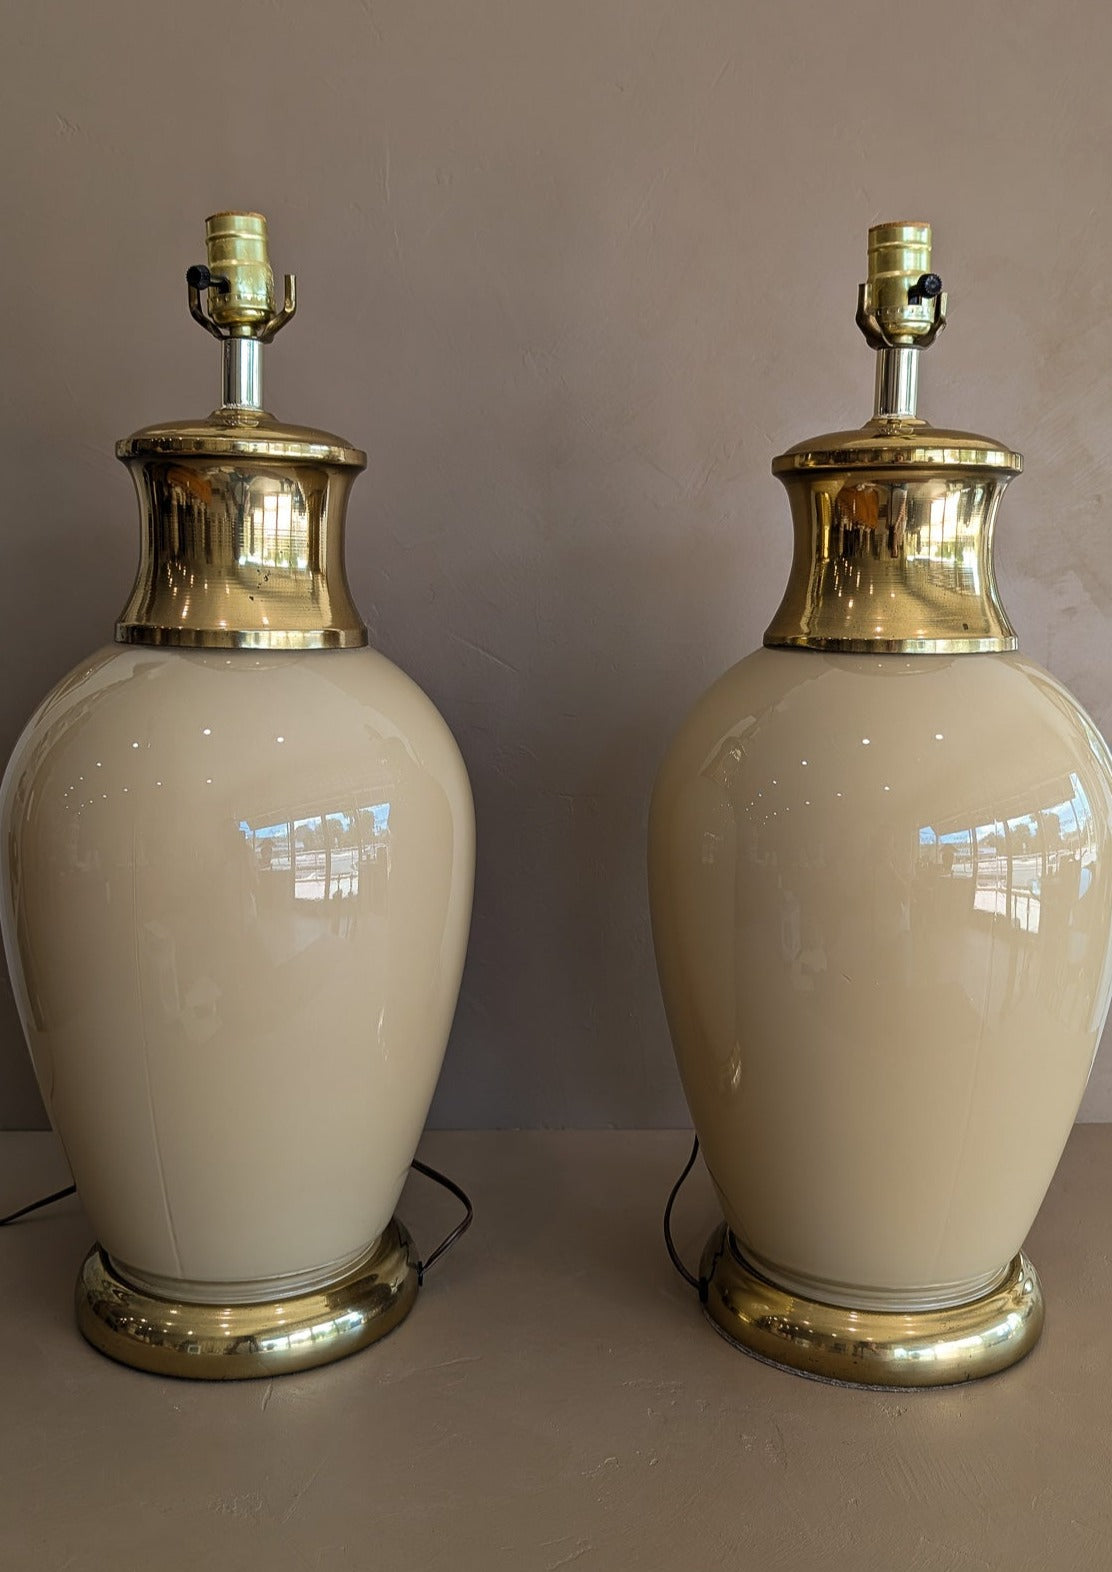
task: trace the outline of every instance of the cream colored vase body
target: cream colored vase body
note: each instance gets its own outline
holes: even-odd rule
[[[1108,939],[1112,918],[1112,759],[1094,726],[1052,677],[1018,655],[877,656],[768,648],[735,665],[698,703],[673,744],[659,775],[650,818],[650,874],[655,938],[663,993],[686,1094],[726,1219],[745,1256],[776,1282],[825,1303],[904,1310],[956,1304],[986,1292],[1017,1254],[1053,1174],[1085,1086],[1112,989]]]
[[[3,787],[4,937],[39,1084],[101,1244],[128,1279],[182,1300],[252,1300],[332,1279],[383,1232],[403,1185],[436,1083],[455,1006],[468,931],[473,871],[473,814],[465,769],[448,729],[424,693],[382,656],[367,649],[292,652],[107,648],[61,683],[29,724],[13,756]]]

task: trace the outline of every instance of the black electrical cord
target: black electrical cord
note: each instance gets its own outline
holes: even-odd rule
[[[672,1188],[668,1198],[663,1217],[663,1230],[666,1247],[672,1263],[677,1271],[699,1294],[701,1301],[706,1299],[707,1285],[704,1279],[695,1276],[682,1261],[675,1247],[671,1230],[671,1218],[675,1202],[696,1161],[700,1147],[698,1136],[696,1135],[686,1164]]]
[[[76,1193],[76,1185],[71,1184],[65,1188],[30,1203],[0,1219],[0,1227],[6,1226],[33,1212],[70,1196]]]
[[[464,1190],[455,1182],[437,1170],[415,1158],[411,1165],[412,1169],[446,1189],[462,1203],[465,1209],[465,1216],[448,1234],[426,1259],[417,1263],[418,1285],[422,1284],[429,1268],[451,1248],[467,1230],[473,1221],[474,1213],[472,1202]]]

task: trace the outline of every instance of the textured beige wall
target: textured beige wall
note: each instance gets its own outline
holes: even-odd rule
[[[779,596],[790,553],[786,508],[768,462],[791,442],[868,416],[872,365],[852,320],[868,224],[884,218],[929,217],[951,296],[951,326],[924,366],[924,414],[998,436],[1026,453],[1029,473],[1010,492],[998,540],[1001,585],[1028,654],[1052,668],[1112,733],[1112,572],[1104,496],[1112,481],[1112,202],[1108,195],[1112,13],[1106,6],[972,0],[902,7],[873,0],[764,4],[733,0],[348,0],[158,3],[7,0],[3,15],[4,335],[0,746],[6,754],[37,698],[82,654],[106,638],[132,578],[136,511],[112,443],[143,422],[206,412],[216,399],[215,348],[187,319],[182,271],[201,256],[201,220],[221,206],[259,207],[270,215],[275,265],[300,275],[300,317],[269,354],[268,403],[282,418],[329,426],[370,449],[353,504],[349,576],[379,645],[429,689],[455,729],[473,775],[481,834],[472,958],[434,1117],[439,1124],[678,1124],[686,1121],[656,989],[644,896],[643,833],[650,777],[673,726],[709,679],[756,644]],[[0,1125],[42,1121],[6,987],[0,1000]],[[1105,1049],[1085,1109],[1112,1118],[1112,1050]]]

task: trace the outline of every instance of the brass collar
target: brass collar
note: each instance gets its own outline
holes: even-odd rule
[[[355,647],[367,644],[367,631],[353,603],[346,580],[343,536],[346,501],[353,479],[366,466],[366,454],[328,432],[279,424],[262,406],[262,349],[292,317],[296,308],[295,278],[285,275],[283,303],[279,308],[269,259],[266,218],[255,212],[220,212],[206,220],[206,263],[189,267],[186,276],[190,314],[222,344],[224,403],[208,419],[149,426],[118,443],[116,453],[130,470],[141,506],[142,546],[136,582],[115,629],[117,642],[150,645],[295,650]]]
[[[876,417],[860,429],[824,435],[798,444],[773,460],[771,472],[779,478],[797,471],[909,468],[916,472],[924,468],[1004,471],[1008,479],[1022,472],[1022,456],[992,439],[974,434],[934,427],[921,419],[895,419]]]
[[[346,501],[353,479],[366,465],[366,455],[332,434],[309,428],[279,425],[267,412],[223,410],[204,421],[171,423],[146,428],[121,441],[115,451],[133,475],[142,517],[142,550],[136,582],[115,629],[118,643],[195,647],[302,649],[358,647],[367,644],[367,631],[352,600],[345,575],[343,541]]]
[[[771,467],[789,493],[795,535],[793,562],[784,598],[765,635],[764,645],[875,653],[971,653],[1014,650],[1018,642],[996,589],[992,551],[994,521],[1005,486],[1023,468],[1020,455],[985,437],[931,427],[920,420],[875,419],[856,432],[834,433],[799,445],[776,459]]]
[[[874,225],[869,234],[868,278],[859,291],[857,323],[878,356],[874,418],[859,430],[829,434],[800,444],[774,460],[772,470],[788,490],[794,525],[794,557],[784,598],[764,637],[765,645],[867,653],[950,654],[1014,650],[1018,642],[998,596],[993,569],[993,528],[1005,485],[1023,469],[1020,455],[990,439],[969,433],[933,428],[917,416],[919,361],[946,323],[946,297],[941,278],[933,271],[931,226],[917,221]]]

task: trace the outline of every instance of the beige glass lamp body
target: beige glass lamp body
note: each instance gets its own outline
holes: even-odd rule
[[[1042,1322],[1041,1290],[1020,1248],[1059,1160],[1096,1051],[1112,988],[1112,758],[1093,724],[1053,677],[1019,655],[992,577],[992,529],[1003,485],[1021,468],[1019,457],[987,439],[933,429],[915,417],[915,361],[944,320],[925,225],[874,229],[859,319],[881,356],[876,417],[861,431],[815,439],[774,462],[792,500],[796,550],[788,590],[760,651],[739,662],[699,701],[674,740],[657,780],[649,830],[652,919],[664,1000],[694,1124],[726,1218],[704,1255],[699,1287],[709,1316],[730,1339],[771,1360],[830,1378],[903,1386],[959,1381],[1000,1369],[1031,1348]]]
[[[2,786],[3,936],[39,1084],[99,1240],[78,1281],[78,1320],[91,1340],[116,1357],[147,1368],[203,1377],[269,1374],[335,1359],[389,1330],[413,1303],[418,1273],[406,1231],[392,1218],[430,1104],[456,1002],[470,918],[474,818],[465,767],[447,726],[419,688],[373,649],[348,593],[341,549],[346,492],[365,455],[326,433],[279,425],[259,407],[258,350],[285,317],[273,310],[261,217],[223,214],[209,220],[209,271],[190,270],[193,313],[225,340],[225,404],[207,421],[148,428],[119,445],[138,488],[145,535],[139,577],[112,644],[64,679],[38,710],[18,743]]]

